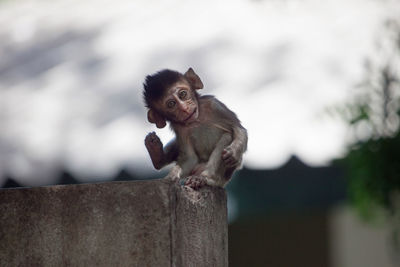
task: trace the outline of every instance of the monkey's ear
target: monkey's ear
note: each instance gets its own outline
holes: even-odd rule
[[[191,84],[194,90],[195,89],[201,89],[203,88],[203,84],[200,78],[194,71],[192,68],[190,68],[185,72],[184,76]]]
[[[151,109],[150,109],[147,114],[148,120],[151,123],[155,123],[158,129],[159,128],[164,128],[166,126],[166,122],[164,118],[159,114],[153,110]]]

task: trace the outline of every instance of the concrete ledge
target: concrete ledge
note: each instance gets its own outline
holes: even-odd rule
[[[228,255],[226,195],[224,189],[207,187],[197,191],[169,183],[164,180],[153,180],[149,181],[117,182],[94,184],[54,186],[49,187],[0,190],[0,266],[212,266],[228,266]]]

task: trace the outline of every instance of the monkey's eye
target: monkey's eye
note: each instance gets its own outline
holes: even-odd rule
[[[179,92],[179,97],[182,101],[183,100],[187,98],[187,91],[185,90],[183,90]]]
[[[175,107],[176,103],[174,100],[171,100],[167,102],[167,106],[168,108],[172,108]]]

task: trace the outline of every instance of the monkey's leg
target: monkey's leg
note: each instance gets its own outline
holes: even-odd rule
[[[226,183],[224,175],[224,170],[223,172],[219,172],[223,163],[222,160],[222,152],[226,146],[228,146],[232,141],[232,136],[228,133],[224,133],[221,137],[212,153],[211,154],[206,167],[204,171],[200,174],[205,177],[207,184],[215,186],[219,186],[223,187]]]
[[[169,173],[166,178],[171,179],[174,181],[178,181],[181,178],[185,177],[190,174],[193,169],[198,163],[198,158],[195,153],[191,144],[187,144],[184,151],[183,151],[179,154],[177,164],[173,167]]]
[[[221,169],[222,159],[221,154],[224,148],[231,143],[232,139],[231,135],[228,133],[224,133],[221,137],[212,153],[211,154],[207,163],[204,170],[198,175],[194,175],[189,177],[184,184],[195,189],[196,189],[206,184],[214,186],[219,186],[223,187],[225,183],[224,172],[220,173],[217,170]]]
[[[178,153],[178,149],[176,140],[172,139],[164,148],[162,143],[158,136],[153,132],[151,132],[146,136],[145,141],[145,145],[148,151],[154,167],[158,170],[170,163],[176,160]]]

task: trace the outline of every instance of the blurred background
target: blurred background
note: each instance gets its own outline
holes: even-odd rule
[[[205,86],[201,93],[215,95],[237,114],[249,133],[249,143],[242,170],[238,172],[228,186],[229,238],[229,266],[308,266],[353,267],[400,266],[400,120],[400,2],[393,0],[249,0],[193,1],[173,0],[165,1],[143,0],[132,1],[72,0],[0,0],[0,187],[7,188],[160,178],[168,171],[154,171],[143,142],[146,134],[155,130],[165,144],[173,135],[167,128],[159,130],[147,121],[141,93],[144,76],[167,67],[183,72],[192,66],[202,79]]]

